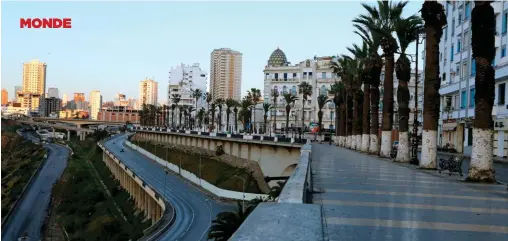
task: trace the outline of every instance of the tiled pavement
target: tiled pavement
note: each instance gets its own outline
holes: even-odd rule
[[[329,145],[314,144],[312,154],[313,183],[314,187],[313,202],[323,206],[323,221],[326,240],[401,240],[405,241],[428,240],[489,241],[508,240],[508,193],[506,185],[471,184],[458,181],[454,178],[442,177],[394,163],[388,160]]]

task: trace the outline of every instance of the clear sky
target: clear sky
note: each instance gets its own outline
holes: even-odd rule
[[[354,34],[351,22],[358,14],[365,12],[358,1],[318,2],[7,2],[2,3],[1,28],[1,80],[2,88],[6,88],[11,99],[15,85],[22,85],[22,63],[35,58],[47,63],[47,87],[58,87],[61,98],[65,92],[70,97],[75,92],[85,92],[87,101],[91,90],[101,90],[104,101],[112,100],[116,92],[125,93],[127,97],[138,98],[138,84],[147,76],[159,82],[159,101],[167,99],[166,89],[170,67],[183,63],[187,64],[198,63],[209,73],[210,54],[214,48],[226,47],[243,53],[242,95],[248,89],[255,87],[263,90],[263,70],[272,51],[278,47],[285,52],[288,60],[294,64],[307,58],[348,53],[346,47],[360,42],[360,38]],[[19,19],[30,17],[72,17],[72,29],[19,29]],[[405,16],[417,13],[421,7],[422,1],[412,1],[406,7]],[[407,51],[414,54],[414,45]]]

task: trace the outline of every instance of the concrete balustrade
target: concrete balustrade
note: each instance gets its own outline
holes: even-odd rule
[[[217,133],[182,131],[178,132],[160,128],[161,129],[140,127],[135,129],[136,133],[136,137],[142,140],[151,141],[159,143],[201,148],[214,153],[217,146],[222,146],[225,153],[229,155],[243,159],[257,162],[264,176],[274,177],[285,176],[289,176],[294,172],[300,157],[300,149],[304,145],[293,141],[295,140],[287,137],[282,142],[282,138],[236,135]]]

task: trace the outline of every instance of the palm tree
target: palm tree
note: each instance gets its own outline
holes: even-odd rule
[[[370,154],[379,154],[379,102],[380,92],[379,94],[380,77],[382,70],[383,63],[381,58],[378,53],[380,42],[382,35],[370,28],[368,26],[381,24],[379,18],[368,15],[362,15],[352,21],[356,24],[352,25],[357,29],[354,32],[360,36],[365,44],[367,44],[369,53],[370,53],[368,57],[364,59],[364,71],[365,75],[364,83],[370,84],[370,90],[366,84],[364,90],[368,89],[370,93],[370,127],[369,148],[368,150]],[[361,4],[369,13],[375,13],[369,5]],[[369,101],[364,101],[365,105],[367,105]]]
[[[340,82],[336,81],[335,83],[331,85],[330,93],[334,96],[333,101],[335,105],[335,127],[336,125],[335,135],[338,136],[338,145],[343,147],[344,143],[344,128],[343,124],[345,124],[345,119],[343,113],[344,95],[345,95],[343,82]],[[340,115],[340,119],[339,121],[339,117]]]
[[[179,94],[172,94],[172,98],[173,102],[175,105],[175,109],[181,110],[180,109],[178,105],[181,99],[181,95]],[[181,119],[180,117],[180,121],[181,123]],[[174,126],[173,128],[175,128]],[[173,110],[174,112],[174,109]]]
[[[213,99],[211,94],[210,92],[206,92],[204,96],[205,100],[207,103],[207,112],[209,115],[210,111],[210,103],[211,103]],[[209,121],[206,123],[209,124]]]
[[[187,124],[188,128],[192,129],[193,126],[191,125],[193,124],[192,121],[192,111],[193,113],[196,109],[192,106],[187,106],[187,111],[186,109],[188,117],[186,118],[188,118],[188,122]]]
[[[174,117],[174,113],[177,106],[176,104],[172,104],[171,107],[171,118],[172,126],[173,130],[175,128]]]
[[[251,114],[251,112],[249,108],[251,107],[252,101],[247,97],[249,96],[245,96],[242,100],[240,104],[241,109],[240,110],[240,116],[241,120],[244,125],[244,133],[247,131],[250,118]]]
[[[341,109],[341,115],[343,119],[339,125],[340,125],[343,132],[344,139],[343,146],[349,148],[351,145],[351,134],[350,136],[351,131],[350,124],[351,120],[351,115],[350,111],[351,107],[351,77],[348,69],[350,65],[351,58],[346,56],[340,56],[337,60],[332,62],[331,66],[334,72],[339,76],[340,76],[344,87],[344,94],[345,92],[344,98],[345,100]]]
[[[251,133],[256,130],[255,123],[255,107],[257,104],[261,99],[261,93],[260,89],[255,88],[251,88],[248,92],[249,99],[253,102],[252,103],[253,108],[251,108],[251,111],[253,111],[252,117],[253,115],[253,117],[251,121],[252,122]]]
[[[212,131],[216,129],[214,125],[215,124],[215,120],[216,104],[214,103],[211,104],[211,109],[209,111],[211,114],[211,129],[210,127],[211,131]]]
[[[422,143],[422,148],[420,166],[424,168],[436,169],[437,147],[437,134],[440,103],[439,87],[440,89],[439,58],[439,45],[443,31],[442,27],[446,24],[446,16],[442,5],[435,1],[425,1],[421,9],[422,17],[425,21],[425,27],[426,39],[425,43],[426,55],[425,61],[424,100],[423,124]]]
[[[219,110],[218,117],[218,126],[217,130],[220,131],[222,130],[222,108],[225,103],[225,100],[223,98],[219,98],[215,100],[215,103]]]
[[[179,129],[182,129],[183,128],[182,121],[182,114],[184,113],[185,109],[185,107],[183,106],[179,106]]]
[[[248,216],[254,209],[257,206],[253,205],[249,205],[246,207],[242,206],[241,202],[237,202],[237,210],[234,212],[222,212],[216,215],[216,219],[212,221],[212,225],[209,230],[208,235],[208,239],[211,239],[215,241],[225,241],[229,240],[231,236],[232,236],[245,220]]]
[[[196,115],[198,121],[198,125],[201,130],[203,124],[203,120],[205,115],[206,110],[202,107],[197,113],[197,117]]]
[[[235,129],[235,133],[238,132],[238,125],[237,127],[238,121],[238,113],[239,109],[237,108],[240,106],[240,102],[239,104],[238,101],[235,100],[235,103],[233,107],[234,119]]]
[[[267,119],[268,115],[267,117],[268,112],[272,109],[272,107],[270,103],[263,103],[264,117],[264,125],[263,130],[264,134],[266,134],[267,124]]]
[[[472,12],[471,24],[472,28],[472,44],[473,54],[477,68],[475,81],[477,92],[475,98],[475,119],[473,129],[473,135],[475,139],[473,143],[471,160],[469,169],[468,180],[474,181],[495,182],[495,172],[493,169],[492,152],[493,144],[492,138],[493,128],[492,111],[495,93],[495,71],[491,64],[495,56],[495,43],[494,39],[496,32],[495,27],[496,27],[494,11],[489,1],[475,1],[475,6]]]
[[[410,112],[409,106],[410,96],[408,85],[411,75],[411,63],[405,52],[406,52],[408,45],[418,39],[418,34],[421,28],[422,21],[420,17],[414,15],[407,18],[398,19],[395,23],[395,29],[400,48],[400,55],[396,62],[396,66],[395,70],[398,81],[397,96],[399,119],[398,121],[399,125],[399,141],[397,155],[394,161],[403,162],[409,162],[409,148],[410,144],[409,139],[409,123],[408,123]]]
[[[351,78],[352,92],[354,96],[353,103],[354,107],[353,108],[353,131],[355,132],[353,149],[361,150],[366,152],[368,149],[368,145],[369,121],[368,100],[364,101],[365,98],[369,99],[369,94],[363,93],[362,97],[361,85],[364,84],[364,89],[370,88],[368,84],[368,79],[365,73],[364,62],[368,56],[368,46],[364,41],[361,48],[355,44],[351,47],[346,48],[353,54],[355,61],[350,61],[351,66],[350,66],[348,71],[352,74]],[[366,103],[368,106],[362,106],[361,103]]]
[[[318,107],[319,111],[318,112],[318,118],[319,134],[321,137],[321,130],[323,113],[322,109],[326,103],[328,103],[330,100],[327,95],[322,94],[320,95],[319,95],[317,99]]]
[[[303,133],[303,127],[305,126],[305,122],[304,115],[305,104],[308,100],[308,97],[312,95],[312,87],[308,82],[304,81],[298,85],[300,95],[301,93],[302,95],[302,130],[301,130]]]
[[[230,115],[232,111],[231,108],[235,106],[237,102],[233,99],[229,98],[225,100],[226,110],[226,118],[227,116],[226,125],[226,131],[231,132],[230,124]]]
[[[195,98],[195,110],[198,110],[198,103],[199,99],[203,97],[203,91],[200,89],[194,89],[192,93],[192,97]],[[196,114],[197,116],[197,111]]]
[[[295,101],[299,98],[291,93],[285,93],[284,92],[283,97],[286,103],[285,109],[286,111],[286,134],[290,133],[289,132],[289,117],[291,110],[291,105],[294,104]]]
[[[394,3],[391,1],[378,1],[378,5],[377,8],[362,4],[369,13],[371,19],[365,23],[366,27],[381,34],[382,36],[380,44],[384,54],[385,62],[385,78],[383,82],[384,95],[383,96],[383,116],[382,139],[381,150],[380,155],[383,157],[389,157],[390,155],[392,143],[391,138],[392,134],[393,114],[393,85],[394,59],[394,55],[397,50],[397,43],[395,39],[392,35],[395,30],[395,22],[400,19],[404,8],[407,4],[407,2],[402,2]]]
[[[275,110],[274,119],[274,134],[276,131],[276,126],[277,108],[277,102],[279,95],[279,94],[278,90],[274,89],[273,91],[272,89],[271,96],[273,101],[273,105]],[[302,125],[302,134],[304,130],[303,126]]]

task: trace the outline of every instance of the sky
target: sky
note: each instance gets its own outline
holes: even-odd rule
[[[124,93],[129,98],[138,98],[138,83],[145,78],[154,78],[159,84],[159,102],[166,101],[170,67],[183,63],[188,64],[199,63],[203,70],[209,72],[211,51],[218,48],[230,48],[243,53],[242,86],[242,95],[250,88],[263,89],[263,70],[271,53],[279,47],[293,64],[315,56],[326,56],[349,53],[345,48],[362,40],[354,32],[351,21],[364,11],[359,1],[311,2],[111,2],[1,2],[1,84],[9,93],[11,100],[16,85],[22,86],[22,64],[32,59],[39,59],[47,64],[46,88],[57,87],[61,98],[65,92],[70,98],[74,92],[85,92],[87,100],[92,90],[100,90],[104,101],[113,100],[115,93]],[[20,29],[19,19],[30,18],[72,17],[72,29]],[[410,1],[406,7],[404,15],[418,14],[423,1]],[[414,44],[408,48],[408,53],[414,53]],[[369,4],[375,4],[374,0],[365,2]]]

